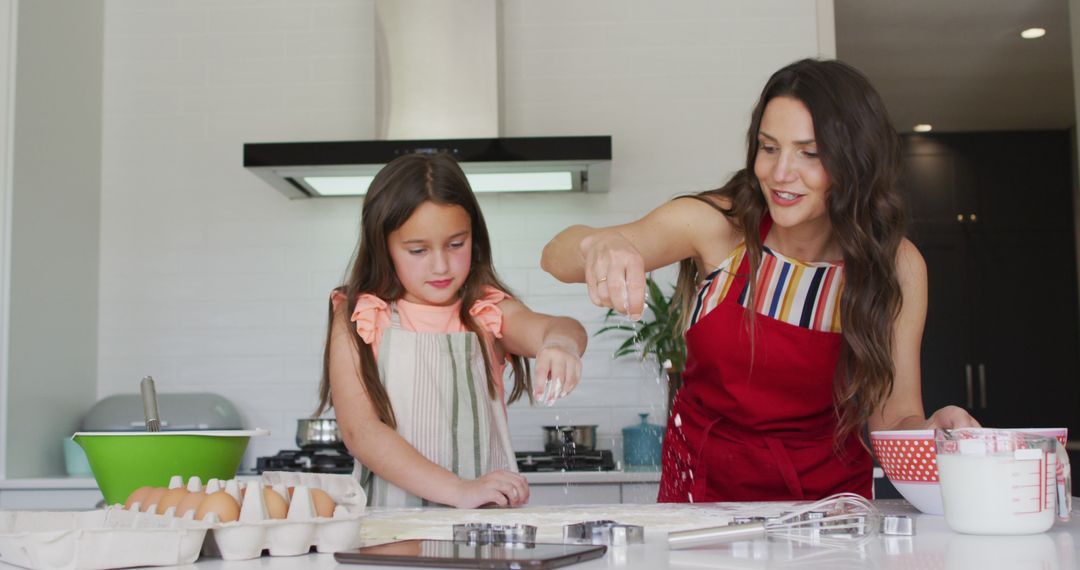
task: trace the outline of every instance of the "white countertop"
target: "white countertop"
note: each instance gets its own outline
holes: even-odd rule
[[[77,490],[88,489],[97,489],[98,485],[93,477],[84,478],[78,477],[58,477],[50,478],[47,477],[43,478],[7,479],[0,480],[0,490],[9,489],[26,489],[30,490],[41,489],[73,489]]]
[[[809,569],[864,568],[965,570],[970,569],[1070,569],[1080,567],[1080,520],[1057,524],[1047,533],[1024,536],[978,536],[958,534],[950,530],[942,517],[918,514],[903,501],[877,501],[883,512],[911,514],[916,520],[916,534],[912,537],[877,537],[857,548],[831,550],[796,546],[780,539],[739,542],[716,547],[673,551],[667,550],[665,533],[646,531],[646,544],[611,548],[603,558],[572,565],[583,570],[618,569],[635,570],[652,570],[698,568],[761,568],[794,567]],[[247,561],[225,561],[220,559],[204,558],[195,564],[181,567],[192,570],[299,569],[341,568],[330,554],[310,554],[305,556],[276,558],[267,556]],[[378,566],[362,566],[389,570],[400,567]]]
[[[660,479],[660,470],[641,469],[643,470],[624,471],[620,470],[606,471],[531,472],[523,474],[532,485],[583,484],[657,483]],[[92,478],[68,477],[46,477],[44,478],[9,479],[0,480],[0,490],[7,489],[97,489],[96,481]],[[252,473],[240,475],[240,478],[249,477],[253,478],[259,476]]]
[[[636,483],[658,483],[660,479],[660,471],[657,469],[647,470],[623,471],[619,470],[609,471],[582,471],[548,472],[526,472],[522,473],[531,485],[560,484],[613,484]]]

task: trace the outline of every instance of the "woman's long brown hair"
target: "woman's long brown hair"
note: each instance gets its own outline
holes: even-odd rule
[[[347,283],[335,290],[344,294],[346,301],[336,308],[330,303],[317,416],[332,407],[329,368],[330,345],[334,320],[339,318],[348,323],[355,302],[359,295],[367,293],[389,302],[400,299],[405,291],[396,274],[387,243],[389,234],[401,227],[424,202],[461,206],[471,218],[471,270],[459,292],[461,298],[460,319],[467,329],[483,340],[488,332],[482,330],[468,310],[482,297],[486,286],[510,293],[510,289],[499,280],[493,267],[490,240],[480,208],[464,174],[454,159],[447,154],[406,154],[393,160],[379,171],[370,186],[362,207],[360,238],[351,266]],[[396,429],[396,419],[386,390],[380,378],[378,367],[371,346],[363,342],[354,327],[349,326],[350,336],[358,356],[358,373],[381,421]],[[525,393],[532,400],[528,360],[518,355],[509,355],[515,381],[508,402],[514,402]],[[497,397],[496,379],[485,342],[481,342],[490,398]]]
[[[903,203],[896,189],[901,163],[901,145],[880,97],[863,74],[843,62],[805,59],[789,65],[775,73],[767,82],[754,109],[747,138],[748,148],[745,170],[740,170],[721,188],[690,196],[716,207],[743,232],[751,275],[757,275],[763,245],[758,229],[768,207],[753,171],[758,149],[758,133],[766,104],[776,96],[792,97],[802,102],[811,113],[818,153],[831,182],[826,202],[832,231],[843,252],[845,282],[841,302],[842,349],[833,388],[838,421],[835,443],[838,450],[850,434],[857,433],[892,390],[895,372],[892,356],[893,326],[903,301],[896,271],[896,254],[904,236],[906,217]],[[688,315],[701,274],[693,260],[683,260],[675,293],[683,307],[683,315]],[[751,279],[748,299],[755,297],[756,279]],[[728,204],[721,207],[712,198],[723,197]]]

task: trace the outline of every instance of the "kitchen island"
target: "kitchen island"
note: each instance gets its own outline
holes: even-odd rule
[[[666,532],[646,529],[646,544],[610,548],[605,557],[569,566],[583,570],[598,569],[655,570],[669,568],[777,568],[794,567],[810,569],[863,568],[914,569],[1011,569],[1067,570],[1080,567],[1080,519],[1057,524],[1047,533],[1023,536],[978,536],[958,534],[950,530],[942,517],[918,514],[905,501],[876,501],[883,513],[908,514],[915,519],[916,535],[909,537],[883,536],[873,538],[859,546],[845,549],[829,549],[801,546],[782,540],[761,540],[740,542],[709,548],[669,551],[666,544]],[[314,569],[352,567],[337,564],[329,554],[310,554],[298,557],[264,557],[246,561],[228,561],[204,557],[197,563],[181,567],[195,570],[294,569]],[[388,566],[354,566],[358,568],[396,568]],[[597,511],[602,512],[607,506],[597,506]]]

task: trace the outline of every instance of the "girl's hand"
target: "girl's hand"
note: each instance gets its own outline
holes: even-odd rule
[[[496,470],[488,473],[475,480],[460,480],[455,495],[457,499],[453,506],[460,508],[475,508],[485,505],[493,505],[505,507],[516,507],[527,503],[529,498],[529,492],[527,480],[520,474],[504,470]]]
[[[942,408],[933,413],[930,418],[926,421],[925,429],[949,429],[973,427],[978,428],[982,425],[976,420],[965,410],[957,406],[950,405]]]
[[[535,359],[535,371],[533,389],[533,397],[541,403],[549,406],[568,394],[577,386],[581,378],[582,364],[576,347],[571,348],[558,344],[544,344],[537,352]]]
[[[617,312],[627,315],[633,320],[639,320],[644,309],[645,291],[645,278],[644,259],[641,253],[630,241],[617,232],[607,231],[585,237],[580,244],[580,251],[584,258],[585,280],[591,301],[596,305],[613,309]]]

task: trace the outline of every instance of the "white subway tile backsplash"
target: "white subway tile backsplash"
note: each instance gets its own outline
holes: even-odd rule
[[[240,166],[243,142],[367,139],[376,137],[374,2],[353,0],[110,0],[106,7],[101,260],[98,379],[99,395],[137,392],[138,378],[151,373],[166,390],[218,392],[236,403],[249,426],[270,427],[272,436],[253,439],[243,462],[294,446],[295,421],[314,411],[325,334],[327,294],[342,281],[358,235],[360,199],[290,201]],[[592,336],[603,324],[605,310],[592,305],[582,284],[562,284],[537,268],[543,245],[570,224],[601,226],[630,222],[673,195],[719,186],[743,161],[747,117],[766,77],[779,66],[817,53],[816,3],[812,1],[605,0],[592,2],[503,0],[501,132],[508,136],[611,134],[614,152],[610,193],[580,195],[489,195],[479,197],[494,247],[496,270],[521,300],[537,311],[580,318],[590,335],[580,388],[551,408],[517,403],[508,410],[514,445],[521,450],[542,448],[542,424],[598,424],[602,445],[621,455],[621,428],[637,423],[639,412],[650,412],[653,423],[662,423],[667,387],[651,363],[611,356],[621,335]],[[657,278],[675,280],[671,268]]]
[[[241,84],[228,84],[194,88],[185,90],[182,106],[184,111],[188,113],[208,114],[219,112],[244,112],[278,110],[284,108],[284,100],[281,92],[277,90],[267,93],[266,87],[261,85]]]
[[[168,133],[171,140],[192,143],[198,143],[206,140],[208,119],[203,115],[185,113],[174,115],[163,116],[153,115],[142,115],[106,114],[103,123],[103,139],[106,149],[111,142],[118,140],[154,141],[159,140],[163,133]]]
[[[307,61],[285,58],[275,58],[260,60],[214,60],[200,63],[205,69],[205,77],[208,85],[221,85],[248,84],[274,88],[278,87],[282,76],[292,77],[299,82],[307,83],[311,80],[309,71],[310,65]]]
[[[178,61],[167,66],[162,66],[158,60],[131,60],[129,61],[117,61],[106,69],[106,82],[105,93],[106,104],[113,104],[108,100],[118,96],[123,96],[128,92],[140,89],[166,87],[179,90],[180,89],[204,85],[207,80],[207,62]],[[111,110],[107,109],[106,112],[117,112],[123,109]]]
[[[320,30],[347,30],[365,38],[370,37],[374,33],[375,19],[375,12],[373,0],[348,0],[339,2],[319,2],[288,6],[289,10],[298,14],[305,14],[310,18],[312,28]],[[369,46],[365,43],[360,45],[361,49],[367,48],[373,51],[375,46]]]
[[[500,240],[493,244],[494,254],[494,261],[497,268],[529,268],[536,267],[539,263],[542,249],[544,244],[533,241],[522,241]]]
[[[260,247],[237,248],[228,246],[208,252],[200,249],[176,249],[162,254],[155,265],[161,274],[197,272],[231,273],[282,272],[286,270],[284,252],[279,249]]]
[[[138,4],[147,4],[141,0],[111,0],[105,3],[106,15],[105,28],[110,40],[114,37],[135,36],[158,37],[173,37],[180,34],[193,34],[205,32],[207,24],[205,12],[194,6],[192,2],[184,0],[170,2],[154,1],[154,8],[143,10]],[[125,44],[113,44],[114,50]]]
[[[283,383],[288,380],[284,374],[282,363],[277,359],[268,358],[236,357],[227,356],[216,358],[186,358],[177,365],[175,378],[158,375],[158,391],[183,391],[187,387],[197,385],[240,384],[266,384]]]
[[[374,80],[375,58],[373,52],[369,54],[332,56],[298,59],[308,65],[308,74],[309,80],[316,83],[335,84],[345,79],[368,83],[374,88]]]
[[[572,22],[583,24],[620,22],[626,19],[627,13],[622,0],[596,0],[588,2],[579,2],[571,0],[551,0],[539,3],[526,0],[512,0],[503,3],[504,13],[511,18],[511,22],[520,26],[535,25],[558,25]]]
[[[183,109],[182,97],[175,87],[167,86],[146,86],[148,87],[134,88],[117,92],[116,96],[107,98],[105,102],[104,112],[136,115],[155,114],[174,114]]]
[[[639,392],[638,387],[618,379],[607,379],[593,377],[582,380],[575,390],[561,400],[567,406],[593,405],[597,402],[603,402],[610,407],[632,407],[639,403]]]
[[[240,152],[243,142],[282,142],[292,140],[337,140],[368,139],[374,131],[374,117],[372,113],[346,117],[342,117],[342,113],[323,110],[289,114],[283,109],[272,109],[255,112],[244,111],[215,113],[207,120],[209,136],[214,139],[234,141],[235,152]],[[259,181],[259,193],[267,187],[265,182]]]
[[[273,32],[286,32],[307,31],[311,28],[312,13],[306,10],[288,9],[283,4],[265,3],[262,9],[254,10],[249,6],[238,6],[230,2],[218,2],[207,6],[205,14],[205,31],[210,34],[230,35]]]
[[[317,31],[297,32],[288,33],[285,37],[284,46],[284,52],[288,57],[297,58],[335,56],[354,56],[358,54],[365,54],[373,52],[371,37],[365,34],[361,34],[351,29],[322,29]]]
[[[134,61],[157,62],[161,64],[176,62],[181,58],[182,45],[180,37],[170,34],[139,33],[135,34],[110,34],[108,24],[105,31],[109,36],[105,46],[105,57],[110,61],[127,62]]]
[[[123,337],[108,334],[103,330],[99,335],[99,352],[98,363],[100,371],[98,375],[98,395],[100,399],[115,394],[128,394],[139,393],[139,383],[143,377],[150,375],[156,378],[177,378],[177,362],[173,358],[157,355],[150,357],[137,356],[139,353],[132,350],[133,346]],[[88,402],[86,406],[88,411],[92,403]]]
[[[317,350],[305,355],[295,355],[283,357],[282,370],[287,382],[293,382],[309,386],[312,391],[316,391],[322,374],[322,350],[325,337],[325,317],[322,323],[319,323],[319,334],[311,339],[316,344]]]
[[[324,84],[321,89],[312,89],[310,85],[303,83],[279,89],[285,109],[301,108],[316,112],[327,111],[357,110],[362,112],[370,108],[367,103],[374,95],[374,84],[367,82],[337,82]]]
[[[287,54],[284,39],[292,35],[282,31],[251,31],[253,32],[192,34],[181,36],[181,57],[186,60],[204,61],[223,60],[280,60]]]
[[[555,425],[598,425],[598,433],[611,433],[613,428],[611,422],[611,408],[602,406],[584,407],[570,407],[569,402],[564,400],[550,407],[539,405],[529,406],[527,402],[518,402],[511,406],[508,411],[509,424],[512,432],[528,435],[530,431],[543,435],[542,426]]]
[[[538,268],[532,268],[526,270],[528,274],[528,291],[530,295],[578,295],[580,296],[587,295],[587,290],[584,284],[571,284],[563,283],[557,280],[549,274]]]
[[[804,0],[796,2],[790,2],[790,0],[762,0],[755,2],[743,2],[734,7],[739,18],[772,20],[781,15],[789,19],[812,23],[816,21],[816,2],[812,0]]]

